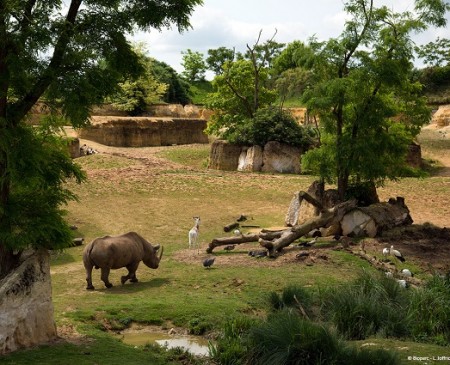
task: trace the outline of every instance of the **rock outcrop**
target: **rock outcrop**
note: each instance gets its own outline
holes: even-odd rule
[[[450,105],[440,105],[438,109],[434,114],[432,118],[432,123],[434,123],[439,127],[445,127],[450,125]]]
[[[20,349],[50,342],[57,337],[52,298],[49,259],[48,251],[44,250],[24,252],[21,265],[6,277],[0,281],[0,355]]]
[[[208,137],[204,132],[206,125],[206,121],[201,119],[163,118],[131,117],[93,117],[91,126],[81,129],[78,134],[80,138],[91,140],[108,146],[129,147],[161,146],[182,144],[205,143],[209,142]]]
[[[208,168],[212,169],[221,170],[233,171],[238,168],[239,158],[242,151],[242,147],[228,143],[227,141],[221,140],[215,140],[211,146],[209,163]]]
[[[240,171],[286,173],[300,173],[300,165],[301,149],[277,142],[271,141],[267,143],[264,147],[258,146],[240,146],[234,145],[222,140],[216,140],[211,147],[209,168],[221,170],[236,170]]]

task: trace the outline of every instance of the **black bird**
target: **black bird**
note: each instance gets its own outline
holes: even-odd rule
[[[223,249],[227,251],[230,251],[234,249],[235,247],[235,245],[228,245],[223,248]]]
[[[249,256],[256,257],[263,257],[267,256],[267,251],[265,250],[252,250],[254,251],[249,251],[248,254]]]
[[[237,222],[242,222],[247,220],[247,217],[245,215],[241,214],[237,219]]]
[[[333,237],[334,240],[339,241],[341,238],[342,237],[338,234],[335,234]]]
[[[261,251],[257,251],[255,255],[254,256],[254,257],[259,258],[268,256],[267,255],[267,251],[263,250]]]
[[[206,258],[203,262],[203,266],[206,268],[210,268],[213,264],[215,260],[215,257],[209,257],[211,258]]]

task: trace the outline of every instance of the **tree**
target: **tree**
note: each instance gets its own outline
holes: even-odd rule
[[[225,47],[220,47],[216,49],[209,49],[207,53],[208,53],[208,57],[206,59],[206,63],[209,69],[214,72],[215,75],[219,75],[223,73],[223,68],[225,63],[234,61],[235,53],[234,49],[229,49]]]
[[[203,54],[199,52],[195,52],[188,48],[186,52],[182,52],[183,58],[182,66],[184,67],[184,71],[182,73],[185,78],[191,83],[197,81],[203,81],[205,77],[206,67],[205,62],[203,58]]]
[[[275,101],[276,97],[276,93],[264,87],[255,87],[257,75],[259,83],[264,83],[269,77],[268,70],[264,68],[259,69],[256,74],[253,63],[250,60],[240,59],[233,62],[225,62],[223,74],[216,76],[212,82],[215,92],[211,93],[207,103],[207,107],[216,111],[215,112],[208,123],[207,132],[227,139],[236,132],[240,123],[246,119],[252,119],[258,109],[269,105]]]
[[[419,58],[423,59],[425,64],[431,66],[435,66],[439,67],[443,66],[450,65],[450,39],[442,38],[442,39],[438,37],[435,42],[430,42],[425,45],[420,47],[416,47],[415,49]]]
[[[88,121],[90,106],[101,101],[115,90],[117,83],[126,75],[138,75],[142,70],[139,60],[126,39],[126,34],[138,29],[147,30],[153,27],[159,29],[175,22],[180,31],[189,27],[189,17],[195,6],[201,4],[202,0],[151,2],[108,0],[83,2],[82,0],[58,1],[25,0],[27,1],[0,1],[0,121],[0,279],[14,268],[23,249],[30,246],[49,248],[67,247],[70,243],[69,227],[62,217],[61,204],[75,197],[65,189],[64,181],[74,176],[80,182],[83,174],[63,151],[60,143],[53,132],[58,129],[60,120],[64,119],[76,127],[84,126]],[[50,114],[42,128],[27,127],[26,118],[32,108],[40,99],[47,106]]]
[[[401,14],[395,13],[386,7],[375,8],[372,0],[350,0],[344,5],[349,17],[341,37],[320,43],[313,39],[309,44],[316,56],[310,66],[315,78],[315,84],[304,93],[303,100],[311,112],[319,116],[323,129],[321,147],[307,153],[303,161],[324,179],[330,182],[337,182],[339,197],[344,200],[351,184],[381,184],[387,179],[396,179],[404,168],[407,147],[424,123],[429,121],[430,111],[421,95],[421,85],[410,80],[411,63],[413,46],[408,34],[426,29],[430,25],[445,26],[445,13],[450,7],[445,1],[419,0],[415,1],[415,13],[406,12]]]
[[[154,62],[152,58],[145,56],[143,45],[137,45],[134,50],[139,60],[140,65],[143,70],[142,74],[137,77],[124,80],[118,84],[118,91],[111,98],[113,105],[120,110],[126,111],[131,115],[138,115],[145,111],[147,105],[160,102],[163,96],[166,92],[168,88],[168,85],[157,80],[152,71]]]
[[[153,60],[151,71],[154,76],[158,81],[167,85],[167,89],[162,97],[165,103],[179,103],[183,105],[190,103],[189,90],[190,84],[182,79],[172,67],[165,63],[154,59]]]
[[[222,66],[222,73],[216,76],[212,83],[216,91],[210,95],[207,106],[216,111],[208,124],[207,132],[228,139],[238,131],[238,125],[246,119],[253,119],[258,109],[264,108],[272,104],[276,98],[276,92],[269,88],[270,72],[269,66],[276,51],[271,48],[278,49],[278,43],[273,42],[273,38],[264,44],[259,44],[262,32],[261,30],[256,41],[252,46],[247,45],[247,51],[245,55],[238,54],[235,61],[226,61]]]

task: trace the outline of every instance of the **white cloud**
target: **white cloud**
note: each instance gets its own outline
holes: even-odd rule
[[[252,44],[256,41],[259,31],[263,30],[261,40],[264,41],[271,38],[277,28],[276,42],[287,43],[297,40],[306,41],[315,34],[319,40],[325,40],[341,34],[347,15],[343,10],[343,1],[327,0],[300,1],[296,0],[226,0],[204,0],[204,5],[195,9],[191,19],[192,29],[179,34],[176,29],[158,31],[154,30],[149,33],[137,33],[132,40],[145,42],[151,56],[174,67],[178,72],[182,71],[182,57],[181,52],[189,49],[200,52],[206,55],[207,50],[224,46],[230,48],[236,47],[237,51],[244,51],[247,44]],[[375,6],[386,5],[398,12],[413,11],[413,0],[377,0]],[[438,36],[442,38],[450,38],[449,28],[443,29],[433,29],[413,38],[419,44],[430,42]],[[450,13],[447,18],[450,25]]]

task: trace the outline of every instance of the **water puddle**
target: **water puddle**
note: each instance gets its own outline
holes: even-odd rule
[[[136,331],[125,331],[118,335],[117,335],[125,344],[136,346],[143,346],[147,344],[157,344],[160,346],[170,349],[180,347],[194,355],[201,356],[209,356],[208,347],[208,340],[198,336],[180,335],[176,334],[172,335],[162,332],[156,332],[152,330],[147,331],[143,330]]]

